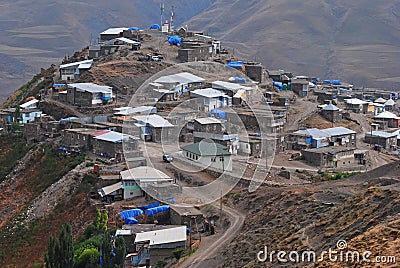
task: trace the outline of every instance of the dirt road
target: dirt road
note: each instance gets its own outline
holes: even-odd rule
[[[218,239],[213,241],[209,245],[207,242],[203,242],[198,250],[181,264],[177,267],[187,268],[204,267],[212,267],[215,263],[214,258],[220,253],[221,249],[229,243],[240,231],[242,227],[244,222],[245,216],[238,211],[229,207],[223,206],[222,209],[229,217],[231,223],[229,227]],[[218,209],[217,205],[213,205],[214,207]]]

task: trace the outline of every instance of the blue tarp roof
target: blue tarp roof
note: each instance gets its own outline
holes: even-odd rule
[[[149,217],[156,214],[167,211],[171,208],[170,207],[169,205],[162,205],[164,206],[153,207],[155,208],[150,208],[145,210],[146,213]]]
[[[281,90],[282,90],[283,86],[282,82],[275,82],[274,80],[273,85],[277,87]]]
[[[171,45],[181,45],[182,43],[182,38],[181,38],[178,36],[168,36],[168,43]]]
[[[227,119],[226,112],[221,110],[216,109],[212,109],[209,114],[209,116],[213,115],[214,116],[217,118]]]
[[[80,118],[76,117],[67,117],[69,118],[64,118],[59,121],[61,123],[67,122],[75,120],[78,120]]]
[[[127,210],[120,212],[120,214],[123,220],[126,220],[127,218],[134,217],[140,215],[144,213],[143,210],[139,209],[130,209],[132,210]]]
[[[158,202],[154,203],[152,203],[148,205],[144,206],[137,207],[140,209],[145,210],[151,208],[157,207],[161,204]]]
[[[246,83],[247,79],[246,81],[246,78],[234,77],[233,80],[233,82],[240,83]]]
[[[226,67],[236,68],[237,69],[241,69],[243,65],[243,62],[239,61],[235,62],[228,62],[226,65]]]
[[[131,30],[132,32],[132,30],[136,31],[141,30],[137,27],[132,27],[127,30]]]
[[[53,87],[65,87],[68,85],[66,84],[53,84]]]
[[[152,24],[150,27],[150,29],[161,29],[160,25],[158,24]]]

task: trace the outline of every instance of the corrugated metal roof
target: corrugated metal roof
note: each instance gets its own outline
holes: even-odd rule
[[[102,188],[98,191],[101,197],[103,197],[112,193],[120,189],[122,189],[122,183],[120,182],[113,184]]]
[[[129,135],[117,132],[112,131],[108,131],[108,132],[97,135],[97,133],[93,134],[94,138],[95,139],[112,142],[117,143],[119,143],[128,139],[128,138],[135,139],[139,139],[139,138]]]
[[[67,85],[70,88],[75,88],[79,90],[88,92],[97,93],[112,93],[112,87],[107,86],[103,86],[92,83],[72,83]]]
[[[385,111],[383,112],[373,118],[386,119],[400,119],[398,116],[393,113],[392,113],[388,111]]]
[[[352,130],[348,129],[344,127],[336,127],[332,128],[329,128],[321,130],[320,129],[312,128],[303,130],[299,130],[293,133],[298,134],[310,136],[314,139],[318,139],[325,138],[333,136],[347,135],[352,134],[356,134],[356,132]]]
[[[129,180],[136,179],[134,180],[147,179],[165,179],[169,180],[172,178],[166,174],[161,171],[156,169],[149,166],[141,166],[139,167],[133,168],[128,170],[122,171],[120,173],[122,180]]]
[[[118,34],[124,31],[124,30],[128,30],[130,28],[124,27],[120,27],[118,28],[110,28],[100,33],[100,35],[111,35],[111,34],[113,35]]]
[[[323,110],[328,111],[335,111],[339,110],[339,108],[332,104],[330,104],[325,106],[321,109]]]
[[[118,111],[113,114],[117,115],[124,115],[143,114],[149,114],[156,113],[157,111],[156,107],[150,106],[141,106],[137,107],[122,107],[114,109],[114,110]]]
[[[20,105],[20,107],[24,109],[30,106],[39,102],[40,101],[36,99],[32,99],[32,100],[26,102]]]
[[[198,118],[194,120],[203,125],[208,124],[221,124],[221,121],[216,118],[212,117],[207,117],[203,118]]]
[[[222,91],[211,88],[206,88],[204,89],[198,89],[190,92],[190,94],[191,96],[196,95],[209,98],[226,97],[228,96],[224,93]]]
[[[354,105],[358,105],[368,103],[365,101],[361,100],[357,98],[351,98],[353,99],[348,99],[344,100],[346,101],[346,103]]]
[[[120,37],[115,39],[125,43],[130,44],[140,44],[140,42],[134,41],[130,39],[124,37]]]
[[[132,235],[132,231],[128,229],[129,230],[125,229],[117,229],[115,235],[118,236],[128,236]]]
[[[213,82],[212,83],[212,88],[217,89],[223,89],[227,90],[236,91],[242,89],[244,89],[248,90],[252,88],[248,87],[238,84],[229,82],[221,81],[215,81]]]
[[[165,76],[163,76],[159,78],[154,81],[156,83],[168,83],[166,84],[175,83],[182,83],[180,84],[189,83],[196,83],[205,82],[206,80],[200,77],[187,72],[183,72],[181,73]]]
[[[381,97],[379,98],[374,101],[375,103],[379,103],[383,104],[387,101]]]
[[[395,105],[395,101],[392,99],[390,99],[388,100],[384,103],[386,106],[391,106]]]
[[[72,67],[76,67],[80,68],[82,66],[82,67],[86,67],[85,68],[81,68],[82,69],[87,69],[89,65],[90,65],[89,69],[93,63],[93,60],[85,60],[83,61],[76,62],[60,65],[60,69],[62,69]]]
[[[143,242],[148,241],[150,242],[150,246],[154,245],[158,245],[171,243],[178,242],[185,242],[187,238],[186,233],[186,226],[181,226],[179,227],[171,228],[145,232],[139,233],[137,233],[135,239],[135,243]]]
[[[153,127],[173,127],[173,125],[168,121],[162,117],[158,115],[154,114],[150,115],[145,115],[133,116],[132,118],[138,121],[140,125],[141,124],[147,124]]]
[[[324,129],[322,130],[330,136],[338,136],[343,135],[356,134],[356,132],[350,129],[343,127],[332,127],[334,128],[330,128]]]
[[[384,138],[397,137],[397,134],[395,133],[390,133],[382,131],[374,131],[370,132],[366,132],[365,136],[375,136]]]
[[[314,137],[312,138],[317,139],[326,138],[328,136],[327,133],[326,133],[321,130],[314,128],[309,128],[311,129],[299,130],[293,133],[298,134]]]

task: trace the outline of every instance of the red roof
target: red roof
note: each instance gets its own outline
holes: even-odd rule
[[[94,137],[96,137],[107,133],[111,131],[109,130],[104,130],[97,132],[91,135]]]

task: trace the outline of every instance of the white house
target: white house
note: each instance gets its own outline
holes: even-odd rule
[[[94,60],[86,60],[82,61],[71,63],[60,65],[59,70],[60,68],[60,74],[61,80],[65,81],[69,81],[73,80],[78,79],[81,72],[87,70],[88,70],[92,67],[93,61]]]
[[[112,93],[112,87],[107,86],[103,86],[92,83],[74,83],[68,84],[67,95],[67,102],[73,105],[84,106],[89,106],[105,103],[112,101],[113,96]]]
[[[25,124],[31,122],[32,122],[37,118],[41,117],[43,112],[37,109],[23,109],[20,111],[21,117],[18,123]]]
[[[137,121],[136,126],[140,128],[140,135],[141,139],[145,141],[162,142],[167,142],[173,138],[173,129],[174,125],[172,125],[169,121],[158,115],[154,114],[144,115],[133,116],[132,118]]]
[[[179,73],[171,75],[163,76],[155,80],[154,83],[162,84],[163,85],[170,89],[171,88],[173,88],[178,85],[183,84],[189,85],[190,84],[198,83],[202,83],[206,81],[205,79],[187,72],[181,72],[183,73]]]
[[[221,107],[232,106],[232,97],[230,97],[221,91],[211,88],[206,88],[204,89],[198,89],[190,92],[190,97],[193,98],[201,98],[203,99],[204,111],[207,112]]]
[[[200,77],[187,72],[184,72],[171,75],[163,76],[157,79],[149,85],[157,92],[164,94],[158,98],[161,100],[175,100],[179,97],[184,93],[188,92],[193,85],[198,85],[205,82],[206,80]],[[171,96],[163,96],[165,95],[173,95]]]
[[[253,88],[252,87],[244,86],[240,84],[223,81],[215,81],[213,82],[212,83],[212,88],[219,90],[228,91],[233,92],[231,93],[235,94],[240,91],[241,92],[245,92],[246,95],[251,95],[253,90]]]
[[[224,171],[232,171],[232,163],[231,154],[226,147],[220,144],[210,142],[202,141],[182,147],[182,153],[183,157],[196,163],[202,166],[208,168],[213,168]]]
[[[101,43],[113,39],[117,38],[122,37],[122,35],[125,30],[129,30],[129,28],[125,27],[119,27],[115,28],[110,28],[100,33],[100,38],[99,43]]]
[[[151,249],[152,248],[173,248],[181,246],[181,247],[185,247],[187,236],[187,226],[179,226],[177,227],[169,228],[150,231],[140,232],[136,233],[135,239],[134,243],[136,244],[148,242]]]
[[[141,166],[120,172],[120,174],[124,191],[124,199],[132,198],[135,197],[142,196],[142,189],[144,189],[151,184],[171,184],[173,180],[172,178],[161,171],[151,167],[147,166]]]

